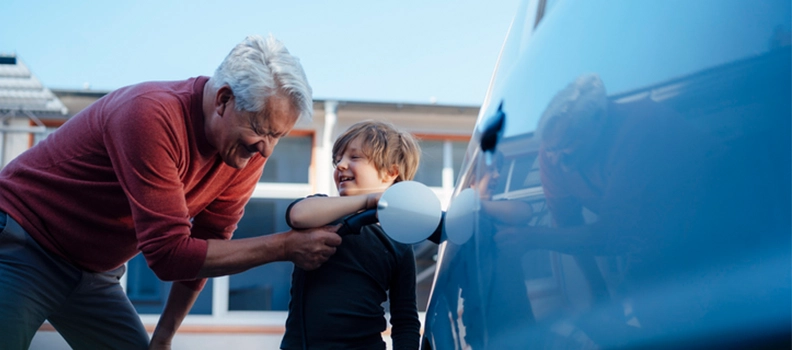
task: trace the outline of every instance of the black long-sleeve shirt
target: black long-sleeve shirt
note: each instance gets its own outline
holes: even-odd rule
[[[390,303],[391,336],[394,349],[419,349],[420,323],[418,318],[416,302],[416,269],[412,246],[396,242],[387,237],[378,224],[363,226],[359,234],[346,235],[334,255],[317,270],[307,271],[295,267],[292,277],[291,299],[284,337],[281,344],[281,349],[303,349],[303,341],[307,344],[306,349],[386,349],[381,333],[386,330],[385,312],[382,305],[388,299]]]

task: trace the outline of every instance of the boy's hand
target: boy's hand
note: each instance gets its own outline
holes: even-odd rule
[[[342,239],[336,232],[341,225],[327,226],[312,229],[287,231],[288,238],[284,247],[287,260],[291,261],[297,266],[305,270],[312,270],[317,268],[334,254],[337,246],[341,244]]]

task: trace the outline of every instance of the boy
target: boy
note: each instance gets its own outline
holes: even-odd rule
[[[284,337],[281,344],[281,349],[386,349],[381,335],[386,328],[385,312],[381,304],[389,299],[391,316],[393,349],[418,349],[420,324],[417,313],[415,289],[416,285],[415,262],[411,245],[398,243],[387,237],[378,224],[363,226],[359,232],[344,236],[342,243],[326,263],[316,270],[308,271],[295,267],[292,278],[291,299]],[[335,223],[352,214],[375,207],[383,191],[396,182],[410,180],[414,177],[420,158],[420,149],[413,137],[390,124],[377,121],[363,121],[353,125],[338,138],[333,147],[334,178],[340,197],[317,195],[295,201],[287,209],[286,218],[288,225],[295,229],[313,228]]]

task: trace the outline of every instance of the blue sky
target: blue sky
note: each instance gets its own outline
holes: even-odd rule
[[[249,34],[272,34],[284,42],[291,52],[301,59],[317,99],[339,99],[361,101],[428,103],[434,99],[439,104],[478,105],[482,103],[503,42],[520,0],[474,1],[461,0],[339,1],[169,1],[155,0],[133,1],[67,1],[3,0],[0,4],[0,53],[15,53],[47,87],[81,89],[87,82],[93,90],[109,90],[147,80],[175,80],[200,75],[210,75],[231,48]]]

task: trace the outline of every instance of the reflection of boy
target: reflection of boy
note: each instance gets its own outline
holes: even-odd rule
[[[367,349],[386,349],[381,333],[387,328],[382,303],[389,299],[392,329],[393,349],[418,349],[420,323],[417,314],[415,289],[416,285],[415,264],[412,246],[395,242],[386,236],[378,224],[363,226],[358,233],[345,236],[334,255],[318,270],[308,271],[295,267],[292,279],[291,299],[285,334],[281,345],[282,349],[320,348]],[[408,134],[397,130],[390,124],[373,121],[364,121],[354,125],[338,138],[333,148],[334,178],[340,197],[312,196],[293,202],[287,210],[287,223],[294,228],[312,228],[338,222],[345,217],[370,208],[374,208],[382,192],[394,183],[413,178],[419,162],[420,150],[414,139]]]
[[[496,152],[493,157],[492,164],[486,166],[479,164],[475,167],[470,182],[470,187],[475,190],[478,196],[479,200],[478,204],[484,215],[500,228],[525,225],[529,222],[533,215],[533,210],[529,203],[519,200],[497,200],[493,199],[501,180],[500,178],[504,160],[502,152]]]
[[[476,164],[470,182],[470,187],[476,191],[479,199],[480,213],[478,217],[478,240],[473,244],[467,244],[463,249],[468,251],[458,257],[481,256],[481,262],[468,268],[466,279],[460,286],[466,308],[462,318],[468,330],[465,339],[474,349],[487,343],[489,348],[498,349],[521,347],[542,347],[536,341],[528,336],[523,330],[535,323],[533,310],[529,300],[524,277],[522,256],[528,251],[524,249],[508,250],[499,250],[492,240],[502,230],[522,232],[533,216],[533,211],[529,202],[517,199],[508,199],[496,200],[492,197],[498,194],[500,186],[504,160],[503,154],[499,151],[493,154],[491,165],[484,165],[483,158]],[[487,330],[485,334],[473,330],[474,328]],[[483,322],[479,327],[474,326]]]

